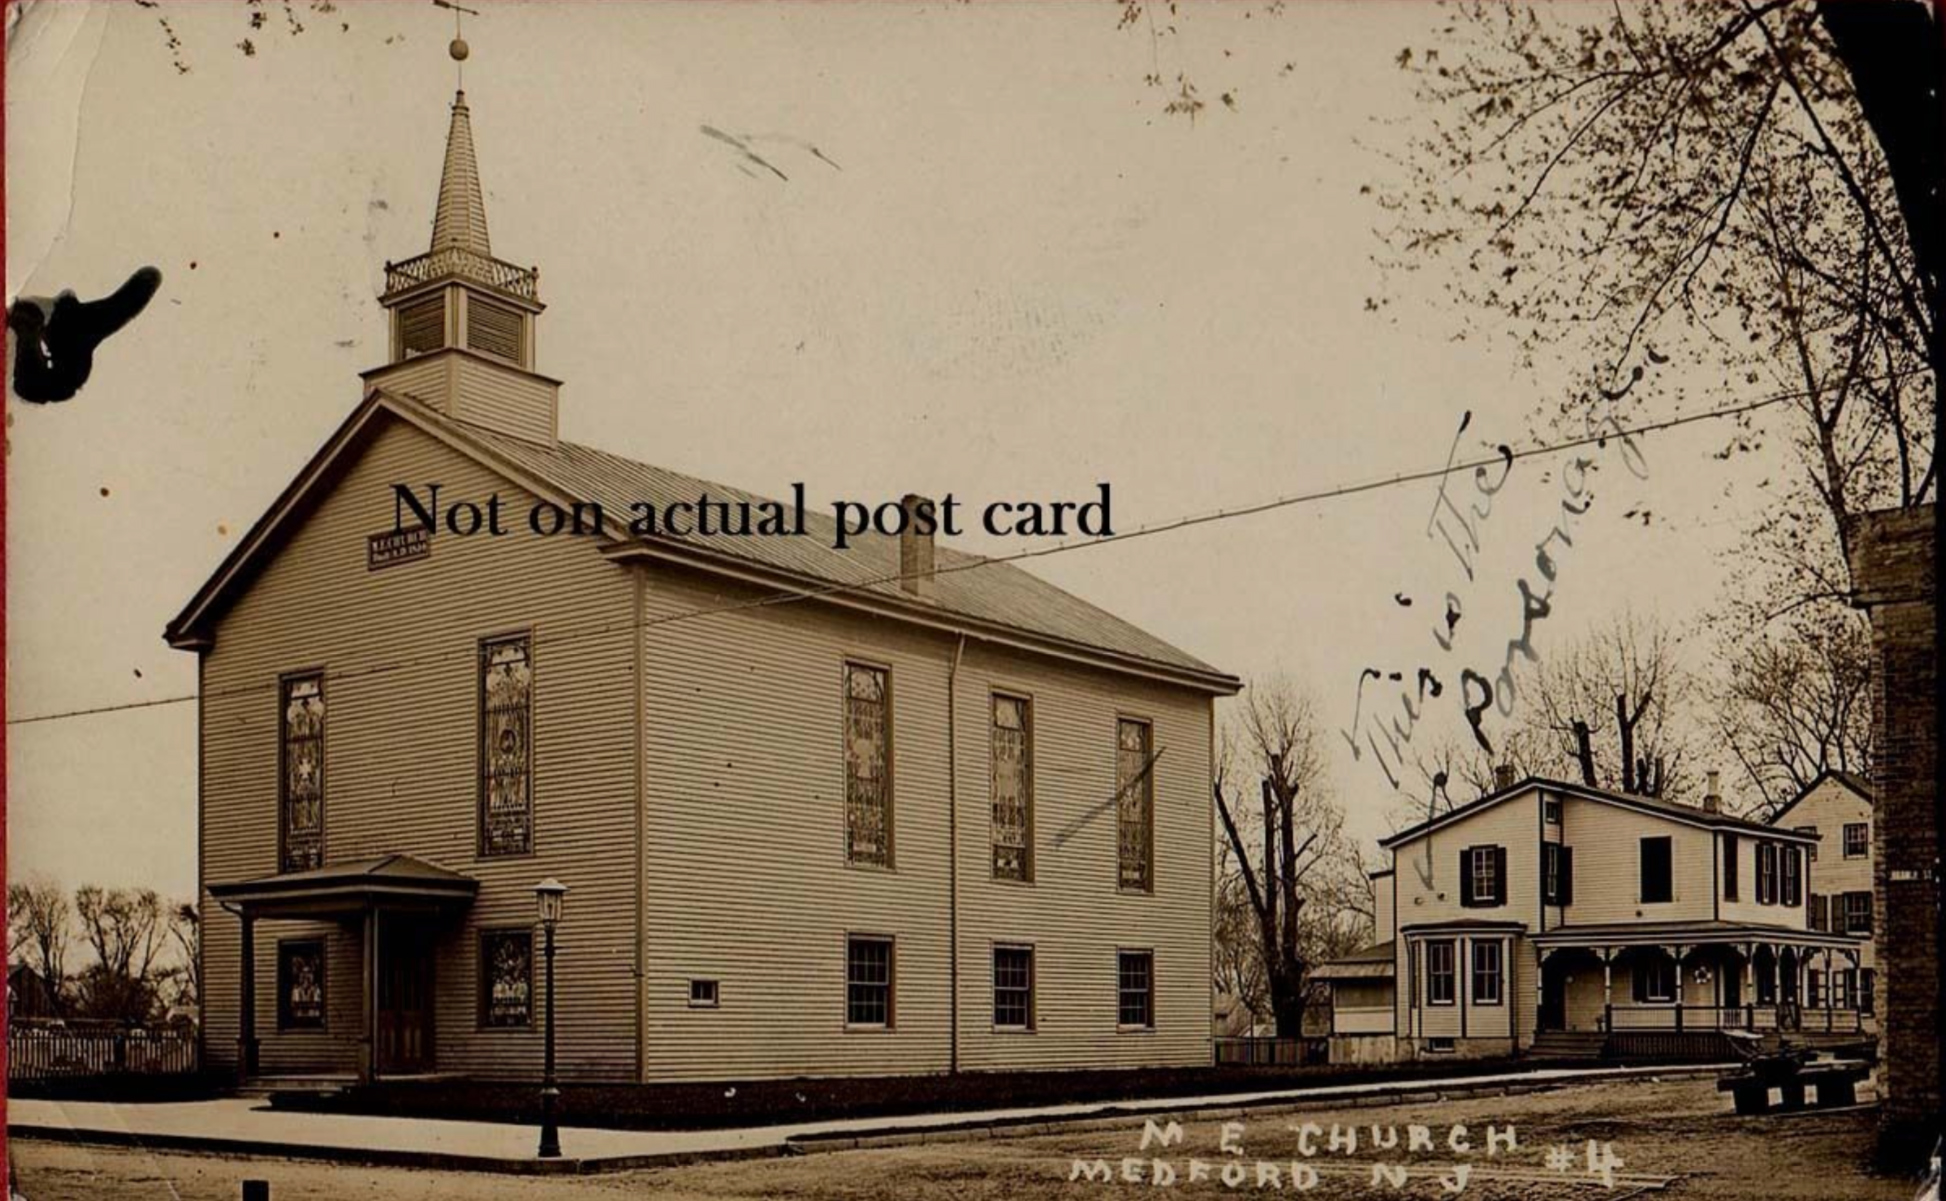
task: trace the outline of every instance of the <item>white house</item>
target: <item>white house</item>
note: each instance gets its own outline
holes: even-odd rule
[[[1817,885],[1809,894],[1810,928],[1863,937],[1857,964],[1841,966],[1829,978],[1832,1005],[1839,1010],[1855,1010],[1866,1029],[1876,1031],[1876,930],[1873,884],[1873,798],[1868,783],[1846,772],[1824,772],[1772,817],[1769,824],[1820,837],[1820,843],[1810,849]],[[1827,979],[1821,971],[1813,968],[1808,979],[1807,1008],[1822,1008]]]
[[[1334,992],[1333,1060],[1364,1061],[1444,1055],[1685,1053],[1729,1030],[1860,1030],[1855,997],[1821,987],[1817,1012],[1809,1012],[1811,972],[1858,971],[1865,950],[1862,938],[1812,926],[1818,834],[1749,822],[1720,812],[1713,788],[1701,808],[1546,779],[1505,780],[1497,790],[1382,840],[1390,865],[1376,874],[1378,946],[1317,968]]]

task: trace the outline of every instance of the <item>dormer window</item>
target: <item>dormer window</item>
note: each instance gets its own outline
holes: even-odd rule
[[[401,359],[442,349],[446,343],[445,299],[443,295],[435,295],[400,306],[397,310],[399,353]]]

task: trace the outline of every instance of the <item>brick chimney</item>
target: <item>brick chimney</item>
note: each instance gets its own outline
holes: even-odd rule
[[[933,600],[936,587],[934,533],[920,532],[917,527],[923,524],[928,530],[936,528],[936,506],[932,500],[915,494],[907,494],[902,499],[904,521],[900,535],[900,581],[902,589],[910,595],[923,600]]]
[[[1719,813],[1721,805],[1721,798],[1719,790],[1719,771],[1712,769],[1706,772],[1706,790],[1702,802],[1702,807],[1705,812],[1712,813]]]
[[[1495,792],[1504,791],[1512,787],[1516,781],[1515,767],[1511,764],[1496,764],[1493,770]]]

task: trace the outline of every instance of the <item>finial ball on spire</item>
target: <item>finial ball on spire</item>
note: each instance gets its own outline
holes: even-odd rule
[[[467,43],[463,39],[456,37],[449,45],[450,56],[456,61],[463,62],[469,57],[470,50]]]

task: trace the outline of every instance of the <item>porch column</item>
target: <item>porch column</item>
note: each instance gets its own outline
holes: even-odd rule
[[[1545,1011],[1545,965],[1552,952],[1550,948],[1536,947],[1536,970],[1535,977],[1536,997],[1534,1011],[1534,1028],[1537,1035],[1542,1031],[1542,1022]],[[1564,1014],[1561,1025],[1565,1027]]]
[[[1684,1000],[1686,983],[1684,973],[1684,963],[1686,955],[1690,948],[1682,945],[1677,945],[1670,948],[1674,962],[1674,980],[1675,1030],[1680,1033],[1684,1030]]]
[[[1747,941],[1744,945],[1744,1030],[1755,1030],[1757,1026],[1757,944]]]
[[[362,1024],[359,1070],[361,1083],[371,1083],[377,1079],[376,1060],[377,941],[378,935],[377,908],[368,904],[363,915],[361,970]]]
[[[1604,948],[1600,951],[1603,971],[1603,999],[1604,1009],[1603,1024],[1605,1033],[1613,1034],[1612,1007],[1612,960],[1614,952],[1612,948]]]
[[[255,952],[254,929],[255,916],[248,908],[239,911],[241,925],[240,1000],[238,1038],[238,1074],[241,1081],[257,1076],[259,1061],[255,1022]]]
[[[1830,947],[1826,947],[1823,952],[1823,968],[1825,989],[1826,1031],[1832,1031],[1834,1023],[1835,980],[1832,971],[1832,955]]]

